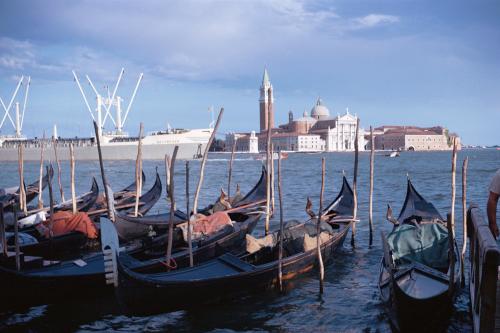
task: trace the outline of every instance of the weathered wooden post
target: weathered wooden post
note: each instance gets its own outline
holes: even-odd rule
[[[457,143],[456,136],[453,140],[452,165],[451,172],[452,177],[451,182],[451,211],[447,217],[447,221],[449,244],[450,270],[450,274],[449,293],[453,295],[454,289],[455,269],[455,254],[454,250],[455,228],[454,224],[455,212],[456,185],[456,172],[457,150]]]
[[[370,126],[370,149],[371,147],[370,154],[370,178],[369,201],[369,245],[371,246],[373,242],[373,200],[374,178],[374,143],[373,128],[374,127]]]
[[[19,271],[20,269],[20,253],[19,234],[19,230],[18,219],[17,215],[20,208],[17,204],[14,204],[13,208],[14,212],[13,211],[14,219],[14,228],[15,248],[15,258],[16,270]]]
[[[266,151],[266,205],[265,228],[265,235],[268,235],[269,231],[269,226],[271,211],[270,212],[271,190],[271,175],[272,169],[271,171],[272,150],[271,143],[272,127],[271,129],[272,124],[271,119],[271,106],[268,101],[267,118],[267,128]],[[270,94],[271,90],[269,88],[268,96],[270,100]]]
[[[230,163],[229,161],[228,187],[228,192],[227,190],[228,196],[228,201],[230,201],[231,195],[231,187],[232,173],[232,169],[234,158],[236,148],[237,140],[236,136],[234,136],[231,154]]]
[[[70,173],[71,191],[72,209],[72,213],[75,214],[77,213],[76,195],[75,184],[75,161],[73,144],[71,143],[69,144],[70,158]],[[106,186],[105,183],[104,186]]]
[[[61,176],[61,165],[59,160],[58,157],[57,143],[56,138],[53,138],[52,143],[53,141],[53,146],[54,150],[55,158],[57,164],[58,170],[58,184],[60,192],[61,202],[64,202],[65,200],[64,193],[62,185]]]
[[[0,202],[0,241],[2,244],[2,250],[3,256],[7,257],[7,244],[5,230],[4,211],[4,206],[3,202]]]
[[[169,169],[168,175],[170,176],[169,183],[169,189],[168,194],[170,201],[170,212],[168,234],[166,261],[167,266],[169,269],[176,268],[175,266],[170,266],[173,241],[173,228],[176,205],[174,194],[174,177],[176,156],[178,151],[178,146],[175,146],[173,151],[172,158],[168,157],[167,155],[165,159],[166,163],[165,167]]]
[[[139,137],[137,153],[136,164],[136,196],[134,212],[134,216],[138,216],[139,203],[142,189],[142,145],[143,127],[143,123],[141,122],[140,124]]]
[[[271,186],[270,190],[271,194],[271,218],[274,214],[275,210],[275,180],[274,161],[274,145],[271,141],[271,157],[270,161],[271,165]]]
[[[355,244],[356,225],[357,213],[358,204],[357,191],[357,177],[358,171],[359,149],[359,139],[358,141],[359,133],[359,127],[360,121],[358,117],[357,120],[355,134],[355,139],[354,143],[355,149],[354,170],[353,181],[354,207],[353,212],[353,219],[352,230],[351,245],[354,246]]]
[[[192,242],[191,224],[190,215],[190,206],[189,185],[189,176],[190,172],[189,161],[186,161],[185,168],[186,166],[186,181],[185,179],[186,185],[185,191],[186,199],[186,212],[187,216],[188,234],[188,247],[190,262],[190,267],[193,267],[193,263]]]
[[[321,230],[321,223],[323,216],[323,196],[324,192],[325,174],[325,159],[323,156],[322,161],[322,173],[321,184],[319,204],[319,211],[317,221],[317,233],[316,237],[317,241],[317,253],[318,259],[319,273],[320,289],[319,287],[320,294],[323,294],[324,267],[322,258],[321,249],[321,236],[320,238]]]
[[[111,208],[110,203],[114,199],[110,197],[108,188],[108,184],[105,175],[102,154],[100,140],[100,134],[99,136],[100,130],[95,121],[93,121],[96,138],[100,167],[101,175],[106,197],[106,204],[107,208],[108,216],[112,222],[115,222],[114,217],[114,211],[112,211],[112,206]]]
[[[466,193],[467,195],[466,187],[467,173],[468,161],[468,157],[466,157],[463,162],[462,169],[462,208],[463,216],[462,214],[463,230],[463,244],[461,254],[461,276],[462,286],[466,285],[465,284],[465,274],[464,270],[465,256],[467,245],[467,208]]]
[[[278,185],[280,212],[280,220],[279,239],[279,243],[278,266],[278,275],[279,289],[281,293],[283,291],[282,274],[282,269],[283,247],[283,236],[284,224],[283,209],[282,192],[281,181],[282,183],[281,176],[281,154],[279,154],[278,161]]]
[[[224,111],[222,107],[217,118],[216,123],[205,150],[202,159],[200,167],[200,175],[197,186],[194,198],[193,207],[193,213],[191,217],[190,216],[190,221],[194,221],[196,219],[198,202],[199,195],[203,181],[204,175],[204,170],[210,147],[214,139],[222,118]],[[190,263],[193,261],[192,252],[190,254]],[[191,243],[191,238],[189,238],[187,243]],[[190,232],[187,237],[191,236]],[[187,227],[190,228],[190,223]]]
[[[24,183],[24,164],[23,145],[20,143],[18,147],[18,169],[20,181],[19,190],[19,207],[21,211],[22,209],[25,215],[27,214],[26,195]]]
[[[204,169],[208,155],[209,150],[214,138],[218,128],[224,112],[224,108],[221,108],[213,131],[210,137],[207,145],[203,155],[200,167],[200,175],[197,186],[194,198],[193,207],[193,213],[192,218],[194,218],[197,213],[198,199],[201,188],[203,181],[204,173]]]
[[[48,180],[49,198],[49,202],[50,216],[49,233],[51,239],[53,237],[53,233],[54,213],[54,202],[53,197],[52,180],[52,176],[50,173],[49,166],[46,166],[46,171],[48,175]]]
[[[44,147],[45,133],[44,131],[40,149],[41,147],[40,160],[39,174],[38,195],[38,209],[42,209],[43,207],[43,200],[42,196],[43,186],[43,173],[44,153]]]

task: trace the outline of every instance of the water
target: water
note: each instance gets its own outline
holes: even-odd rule
[[[112,297],[99,297],[92,301],[83,302],[68,295],[68,303],[33,307],[22,313],[0,313],[0,329],[12,331],[110,331],[243,332],[282,331],[301,332],[315,331],[332,332],[384,332],[392,330],[380,300],[377,285],[379,264],[382,253],[379,231],[389,232],[391,224],[385,220],[386,205],[390,202],[396,215],[402,205],[406,189],[406,175],[410,176],[416,188],[445,215],[450,209],[451,170],[451,152],[432,152],[428,153],[402,153],[400,158],[389,158],[377,154],[375,162],[374,199],[374,245],[369,247],[368,217],[369,153],[360,154],[358,185],[360,222],[357,226],[356,247],[351,247],[349,234],[345,244],[332,263],[326,267],[324,297],[318,298],[318,280],[315,274],[296,279],[294,288],[283,295],[268,293],[208,307],[194,311],[182,311],[146,317],[131,317],[123,315]],[[321,174],[321,157],[326,156],[327,180],[325,192],[325,202],[331,201],[340,189],[342,169],[352,183],[353,153],[332,153],[328,154],[290,154],[288,159],[282,162],[285,219],[305,219],[304,209],[307,196],[314,202],[314,209],[318,209]],[[468,180],[468,202],[477,202],[481,208],[486,206],[489,180],[500,165],[500,150],[467,150],[459,153],[457,179],[457,236],[460,247],[462,242],[461,203],[461,165],[465,156],[469,156]],[[228,154],[213,154],[206,165],[205,179],[200,198],[200,207],[213,201],[221,187],[227,188]],[[253,160],[242,154],[235,160],[233,170],[233,184],[240,183],[243,192],[248,191],[258,179],[261,162]],[[134,178],[134,161],[106,162],[107,179],[116,190],[130,184]],[[469,312],[469,297],[465,290],[459,294],[448,332],[466,332],[472,330]],[[100,177],[97,162],[77,162],[77,193],[89,191],[91,176]],[[179,208],[185,207],[185,163],[181,162],[176,165],[175,180],[175,192]],[[15,186],[17,182],[17,163],[3,163],[0,169],[0,187]],[[144,161],[144,167],[147,178],[145,189],[152,185],[155,166],[164,179],[164,163],[160,161]],[[199,161],[190,162],[191,170],[190,189],[194,193],[198,176]],[[27,183],[33,181],[39,172],[36,163],[27,163],[25,167]],[[62,163],[63,172],[62,183],[69,185],[68,163]],[[166,201],[161,199],[151,213],[166,211]],[[272,229],[278,227],[278,213],[271,222]],[[259,223],[255,233],[263,234],[263,223]],[[65,186],[65,195],[69,197],[69,187]]]

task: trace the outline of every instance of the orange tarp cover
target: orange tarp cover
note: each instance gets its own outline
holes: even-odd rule
[[[86,235],[89,239],[94,239],[98,237],[98,233],[96,228],[94,224],[90,219],[86,213],[80,212],[73,214],[67,211],[61,211],[54,213],[54,216],[47,220],[43,222],[46,227],[49,228],[52,219],[53,222],[52,229],[53,236],[62,235],[74,231],[80,232]],[[49,229],[46,229],[45,234],[46,237],[49,237]]]
[[[221,211],[208,216],[201,214],[197,214],[197,219],[193,223],[193,232],[200,232],[206,235],[210,234],[219,230],[225,225],[230,224],[231,220],[229,216],[226,212]]]

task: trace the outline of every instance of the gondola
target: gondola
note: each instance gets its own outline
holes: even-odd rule
[[[93,177],[92,181],[92,185],[90,191],[76,198],[77,206],[77,210],[81,212],[87,212],[95,203],[99,195],[99,187],[95,178]],[[72,200],[67,200],[61,203],[54,206],[54,211],[68,210],[72,210]]]
[[[12,211],[12,203],[19,203],[19,186],[10,188],[0,189],[0,201],[4,206],[4,211]],[[38,180],[26,186],[26,204],[30,203],[34,198],[38,196],[39,190],[39,180]],[[42,192],[48,184],[49,174],[46,173],[42,178]],[[53,177],[53,169],[51,165],[49,169],[50,177]]]
[[[40,256],[46,259],[65,259],[73,257],[79,257],[84,252],[88,252],[100,246],[96,242],[88,239],[85,234],[75,231],[69,233],[48,238],[41,236],[36,229],[32,228],[24,231],[37,238],[38,242],[33,244],[28,244],[20,247],[21,251],[26,255],[36,256]],[[151,209],[161,196],[162,186],[161,181],[157,173],[155,182],[151,189],[140,197],[141,204],[139,208],[139,213],[144,214]],[[119,204],[126,205],[135,201],[135,197],[130,197],[122,200]],[[134,208],[132,207],[127,208],[128,211]],[[97,218],[103,214],[96,214]],[[87,214],[92,215],[92,210]]]
[[[247,251],[239,255],[227,253],[193,267],[188,267],[176,270],[151,273],[142,273],[132,269],[124,259],[125,255],[119,254],[117,258],[118,285],[115,292],[120,303],[128,313],[143,315],[202,306],[210,303],[233,299],[238,296],[270,289],[276,285],[278,274],[278,245],[275,241],[272,246],[265,246],[252,253]],[[283,241],[284,245],[284,254],[282,263],[283,281],[287,282],[299,275],[312,271],[317,263],[317,250],[315,246],[300,246],[301,238],[292,236],[302,230],[316,230],[316,219],[304,223],[292,225],[285,229]],[[321,244],[322,257],[325,263],[329,262],[335,252],[343,243],[353,221],[345,219],[341,222],[335,221],[336,214],[335,209],[344,210],[347,216],[353,209],[347,210],[352,198],[352,191],[344,178],[342,190],[335,200],[323,211],[324,221],[320,230],[328,230],[328,237]],[[304,234],[301,242],[305,244],[306,235]],[[271,238],[275,240],[279,237],[276,233]]]
[[[113,193],[114,200],[117,206],[126,206],[131,203],[135,202],[136,182],[134,182],[122,189]],[[105,202],[105,198],[104,194],[100,194],[93,206],[89,211],[99,211],[106,208]],[[142,171],[142,184],[144,184],[146,180],[146,175]]]
[[[28,306],[58,302],[65,299],[69,294],[73,297],[92,297],[97,293],[112,292],[112,288],[105,284],[104,259],[102,251],[82,254],[69,260],[51,261],[41,257],[31,257],[22,255],[20,272],[15,269],[15,262],[13,256],[3,257],[0,253],[0,294],[12,301],[7,306]],[[234,229],[224,229],[202,240],[193,242],[193,258],[195,263],[204,261],[240,246],[247,233],[252,231],[263,213],[261,207],[255,207],[253,211],[246,209],[241,212],[230,213],[232,219],[236,220]],[[151,239],[136,241],[126,247],[123,253],[127,255],[130,264],[136,269],[142,271],[153,271],[165,268],[165,235]],[[178,265],[186,265],[189,261],[187,247],[174,248],[172,256]],[[101,221],[108,220],[101,217]]]
[[[129,241],[137,238],[149,236],[148,235],[153,229],[157,230],[165,230],[168,226],[170,218],[170,212],[166,213],[154,215],[136,217],[130,215],[126,212],[115,212],[115,225],[119,236],[121,240]],[[249,209],[255,208],[254,204],[257,205],[265,201],[266,197],[265,169],[263,168],[259,181],[256,184],[245,196],[232,204],[232,208],[236,208],[250,205]],[[174,213],[174,225],[177,225],[186,221],[187,217],[185,213],[178,210]],[[210,206],[199,211],[199,212],[209,216],[211,208]]]
[[[458,248],[455,239],[453,243],[455,261],[454,278],[452,279],[449,251],[449,237],[446,223],[432,203],[428,202],[418,193],[408,178],[406,197],[398,219],[392,218],[390,206],[388,210],[388,219],[394,223],[393,231],[386,237],[382,234],[384,253],[380,268],[379,283],[381,298],[387,307],[392,324],[397,330],[406,331],[438,331],[444,328],[451,312],[454,298],[460,286],[460,264]]]

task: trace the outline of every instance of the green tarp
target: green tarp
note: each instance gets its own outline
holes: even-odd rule
[[[432,223],[433,224],[403,224],[398,227],[388,235],[387,239],[390,249],[392,250],[394,259],[404,259],[418,262],[425,265],[438,269],[444,269],[448,267],[448,232],[444,225]]]

